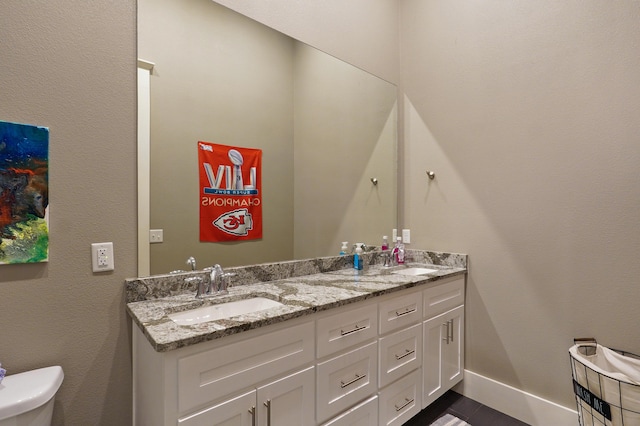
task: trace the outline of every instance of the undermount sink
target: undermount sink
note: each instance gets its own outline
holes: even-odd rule
[[[433,269],[420,267],[409,267],[411,268],[406,268],[397,270],[392,272],[394,274],[407,275],[414,276],[425,275],[437,271],[437,269]]]
[[[190,325],[222,319],[269,309],[276,307],[283,306],[282,303],[263,297],[253,297],[248,299],[211,305],[186,311],[169,314],[169,318],[179,325]]]

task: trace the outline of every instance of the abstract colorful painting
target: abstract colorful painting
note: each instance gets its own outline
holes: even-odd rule
[[[49,129],[44,127],[0,121],[0,264],[44,262],[48,260],[48,157]]]

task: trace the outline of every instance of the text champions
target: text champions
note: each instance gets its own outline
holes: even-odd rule
[[[205,207],[210,206],[223,207],[240,207],[259,206],[261,203],[261,199],[257,197],[253,198],[244,198],[240,199],[228,197],[224,198],[220,197],[210,197],[202,196],[201,199],[201,206]]]

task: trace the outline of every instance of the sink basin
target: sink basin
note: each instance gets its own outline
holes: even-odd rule
[[[248,299],[212,305],[181,312],[174,313],[168,315],[171,320],[180,325],[191,325],[246,314],[264,310],[284,305],[282,303],[263,297],[254,297]]]
[[[407,275],[414,276],[425,275],[437,271],[437,269],[432,269],[420,267],[409,267],[411,268],[406,268],[397,270],[392,272],[394,274]]]

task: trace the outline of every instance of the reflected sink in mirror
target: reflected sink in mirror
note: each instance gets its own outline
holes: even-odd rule
[[[282,303],[263,297],[255,297],[247,299],[211,305],[177,313],[169,314],[169,318],[179,325],[192,325],[236,316],[260,311],[282,306]]]
[[[420,267],[409,267],[411,268],[406,268],[393,271],[392,273],[394,274],[405,275],[416,276],[425,275],[437,271],[437,269],[433,269]]]

